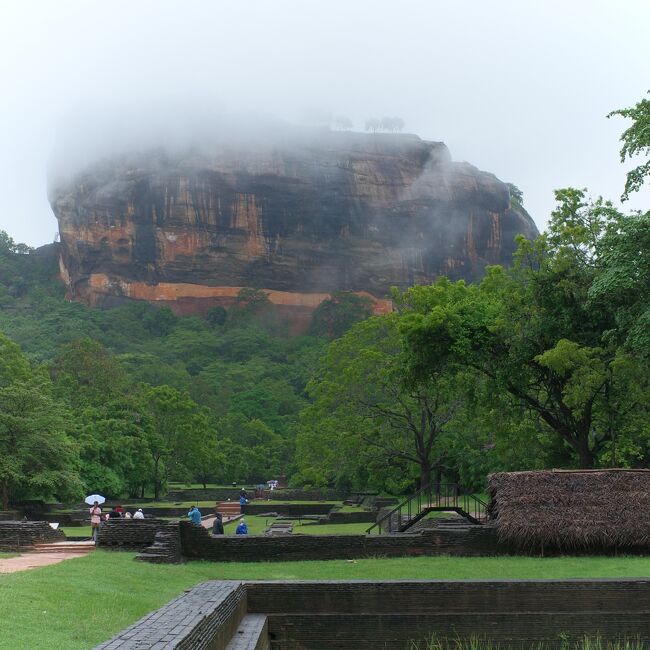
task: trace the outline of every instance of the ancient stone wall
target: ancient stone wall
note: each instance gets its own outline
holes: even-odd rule
[[[204,489],[200,488],[174,489],[169,491],[166,498],[169,501],[180,501],[184,502],[191,501],[224,501],[228,499],[236,500],[240,498],[241,487],[234,488],[208,488]],[[251,491],[250,487],[245,489]]]
[[[98,540],[98,547],[110,550],[128,550],[139,551],[153,544],[157,532],[169,525],[169,521],[157,519],[112,519],[102,524]]]
[[[289,488],[291,489],[271,490],[265,492],[265,496],[271,500],[296,501],[338,501],[344,499],[347,495],[340,491],[326,488],[318,489],[313,489]]]
[[[137,560],[146,561],[152,563],[179,563],[183,561],[179,526],[177,522],[168,522],[166,525],[162,526],[156,531],[153,543],[137,556]]]
[[[11,551],[18,550],[30,547],[35,544],[43,542],[64,541],[66,536],[62,531],[53,529],[47,522],[41,521],[0,521],[0,551]]]
[[[332,647],[341,650],[404,650],[412,642],[423,642],[433,635],[455,641],[473,637],[506,646],[559,648],[580,640],[583,636],[600,637],[604,643],[625,638],[646,643],[650,640],[650,584],[646,579],[610,580],[592,580],[390,581],[338,581],[208,582],[197,586],[98,647],[104,650],[126,650],[130,648],[209,648],[215,650],[321,650]]]
[[[419,534],[371,535],[292,535],[272,537],[262,536],[220,536],[212,537],[208,530],[195,526],[188,522],[180,522],[182,554],[187,559],[202,559],[223,562],[347,559],[380,556],[461,555],[468,556],[495,555],[497,551],[496,535],[493,529],[487,526],[468,526],[464,529],[445,531],[423,531]]]
[[[297,517],[307,515],[326,515],[333,509],[333,504],[321,503],[314,502],[306,504],[296,503],[279,503],[271,501],[257,500],[242,506],[242,512],[246,515],[256,515],[273,512],[280,515],[293,516]]]
[[[170,650],[225,650],[236,631],[239,624],[246,612],[246,598],[245,589],[242,583],[213,581],[200,584],[172,601],[155,612],[146,616],[105,643],[97,646],[96,650],[132,650],[136,648]]]
[[[342,524],[349,523],[366,523],[370,524],[376,522],[377,513],[366,510],[360,510],[356,512],[348,512],[334,511],[330,512],[327,520],[322,523]]]

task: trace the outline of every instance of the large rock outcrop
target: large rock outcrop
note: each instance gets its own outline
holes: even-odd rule
[[[71,298],[99,306],[110,306],[126,299],[142,299],[170,305],[178,312],[202,311],[217,303],[231,303],[242,286],[266,289],[272,302],[300,311],[312,309],[334,290],[364,292],[376,299],[377,312],[391,308],[386,298],[390,288],[430,282],[440,275],[473,280],[480,277],[486,264],[510,263],[516,234],[532,237],[538,233],[528,213],[512,204],[506,184],[466,163],[453,162],[445,145],[409,135],[371,135],[347,133],[321,133],[257,147],[226,145],[180,155],[159,151],[114,157],[93,165],[50,189],[51,205],[59,223],[61,242],[61,270]]]

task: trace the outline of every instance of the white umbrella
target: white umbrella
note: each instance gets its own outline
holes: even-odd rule
[[[102,496],[98,494],[93,494],[86,497],[84,502],[88,504],[89,505],[93,505],[96,501],[99,505],[104,503],[106,499]]]

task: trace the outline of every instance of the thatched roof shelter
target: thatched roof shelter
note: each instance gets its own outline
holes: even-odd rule
[[[542,552],[548,551],[563,552],[650,550],[650,470],[611,470],[559,470],[499,473],[488,476],[488,487],[491,499],[490,510],[500,541],[515,549]]]

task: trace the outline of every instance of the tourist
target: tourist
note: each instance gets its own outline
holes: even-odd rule
[[[123,510],[121,505],[117,505],[115,508],[116,516],[120,518],[124,517],[123,516]]]
[[[245,506],[248,502],[247,498],[244,496],[240,496],[240,501],[239,499],[240,507],[241,507]]]
[[[133,519],[144,519],[144,515],[142,510],[140,507],[133,515]]]
[[[240,494],[240,498],[242,498],[242,497],[247,500],[248,498],[248,496],[245,488],[242,488]]]
[[[236,530],[236,535],[247,535],[248,533],[248,529],[247,525],[243,519],[239,521],[239,523]]]
[[[102,511],[97,501],[95,501],[93,505],[89,510],[91,519],[91,536],[93,541],[97,544],[97,540],[102,519],[101,520]]]
[[[195,504],[187,514],[188,517],[194,525],[201,526],[201,512]]]
[[[222,519],[222,513],[216,513],[215,518],[213,524],[212,535],[225,535]]]
[[[130,519],[132,518],[132,514],[128,511],[125,511],[124,514],[124,518],[126,519]]]

